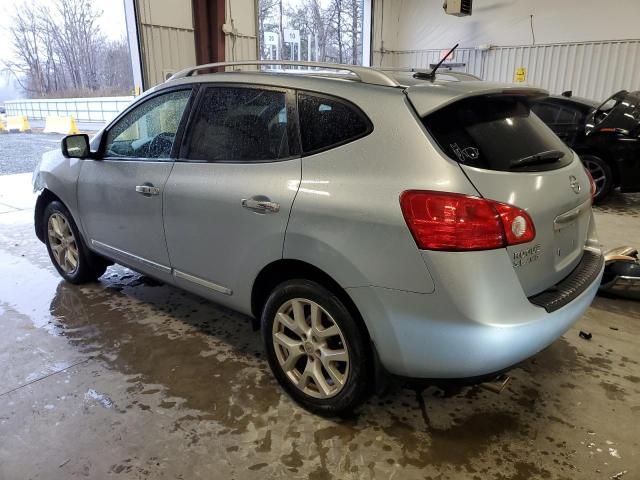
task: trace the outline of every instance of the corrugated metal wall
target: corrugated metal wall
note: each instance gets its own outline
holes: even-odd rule
[[[137,12],[139,23],[144,75],[147,88],[163,82],[166,75],[196,64],[194,31],[192,19],[191,0],[137,0]]]
[[[527,70],[527,83],[547,89],[554,94],[571,89],[575,95],[600,100],[621,89],[640,90],[640,40],[619,41],[567,43],[543,45],[499,47],[493,47],[487,51],[472,49],[460,49],[456,54],[455,62],[461,62],[467,64],[461,70],[478,75],[486,81],[513,82],[516,68],[524,66]],[[436,63],[440,57],[441,49],[394,52],[385,52],[382,61],[383,66],[428,68],[430,63]],[[380,65],[380,52],[376,52],[376,65]]]
[[[230,33],[225,35],[225,61],[256,60],[258,52],[256,29],[257,27],[256,0],[231,0],[226,3],[226,12],[227,24],[232,24],[236,30],[236,34]]]
[[[237,34],[239,35],[225,35],[225,61],[230,61],[253,60],[257,58],[257,50],[256,35]]]

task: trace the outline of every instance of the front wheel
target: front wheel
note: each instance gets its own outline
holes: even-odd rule
[[[367,359],[366,336],[343,303],[338,297],[317,283],[306,280],[291,280],[278,285],[270,295],[263,310],[261,322],[263,338],[270,366],[278,382],[292,398],[309,411],[323,415],[341,415],[349,412],[362,402],[369,386],[371,374],[366,369]]]
[[[107,263],[104,259],[89,251],[83,241],[70,213],[64,205],[57,201],[53,201],[45,208],[43,217],[46,246],[53,265],[62,277],[71,283],[80,284],[94,281],[104,273],[107,267]]]
[[[597,203],[603,200],[610,192],[613,186],[613,174],[610,166],[601,158],[593,155],[582,155],[581,159],[583,163],[592,176],[596,186],[596,191],[594,197],[594,203]]]

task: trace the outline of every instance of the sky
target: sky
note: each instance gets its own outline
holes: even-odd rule
[[[91,0],[96,10],[102,10],[103,14],[98,23],[102,32],[110,39],[115,39],[126,36],[126,30],[124,8],[124,0]],[[10,38],[6,28],[12,24],[10,20],[14,11],[26,3],[43,4],[52,4],[57,0],[2,0],[2,9],[5,14],[4,20],[0,25],[0,38],[6,39]],[[0,73],[0,102],[9,99],[19,96],[19,90],[13,81],[11,75]],[[0,41],[0,71],[3,67],[2,60],[13,59],[13,50],[10,42]]]

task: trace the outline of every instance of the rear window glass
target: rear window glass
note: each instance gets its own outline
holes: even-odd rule
[[[472,97],[452,104],[425,117],[424,124],[441,148],[449,157],[462,164],[484,169],[504,171],[512,170],[525,171],[540,171],[557,169],[570,164],[573,157],[570,150],[545,124],[541,119],[532,112],[527,101],[521,98],[504,96]]]
[[[301,136],[303,151],[308,154],[334,147],[352,141],[365,135],[371,131],[370,122],[358,108],[345,101],[334,98],[303,93],[299,93],[298,102]]]

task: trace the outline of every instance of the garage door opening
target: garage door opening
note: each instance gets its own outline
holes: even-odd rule
[[[262,60],[291,60],[350,64],[359,65],[370,65],[371,1],[366,0],[258,0],[259,55]]]

